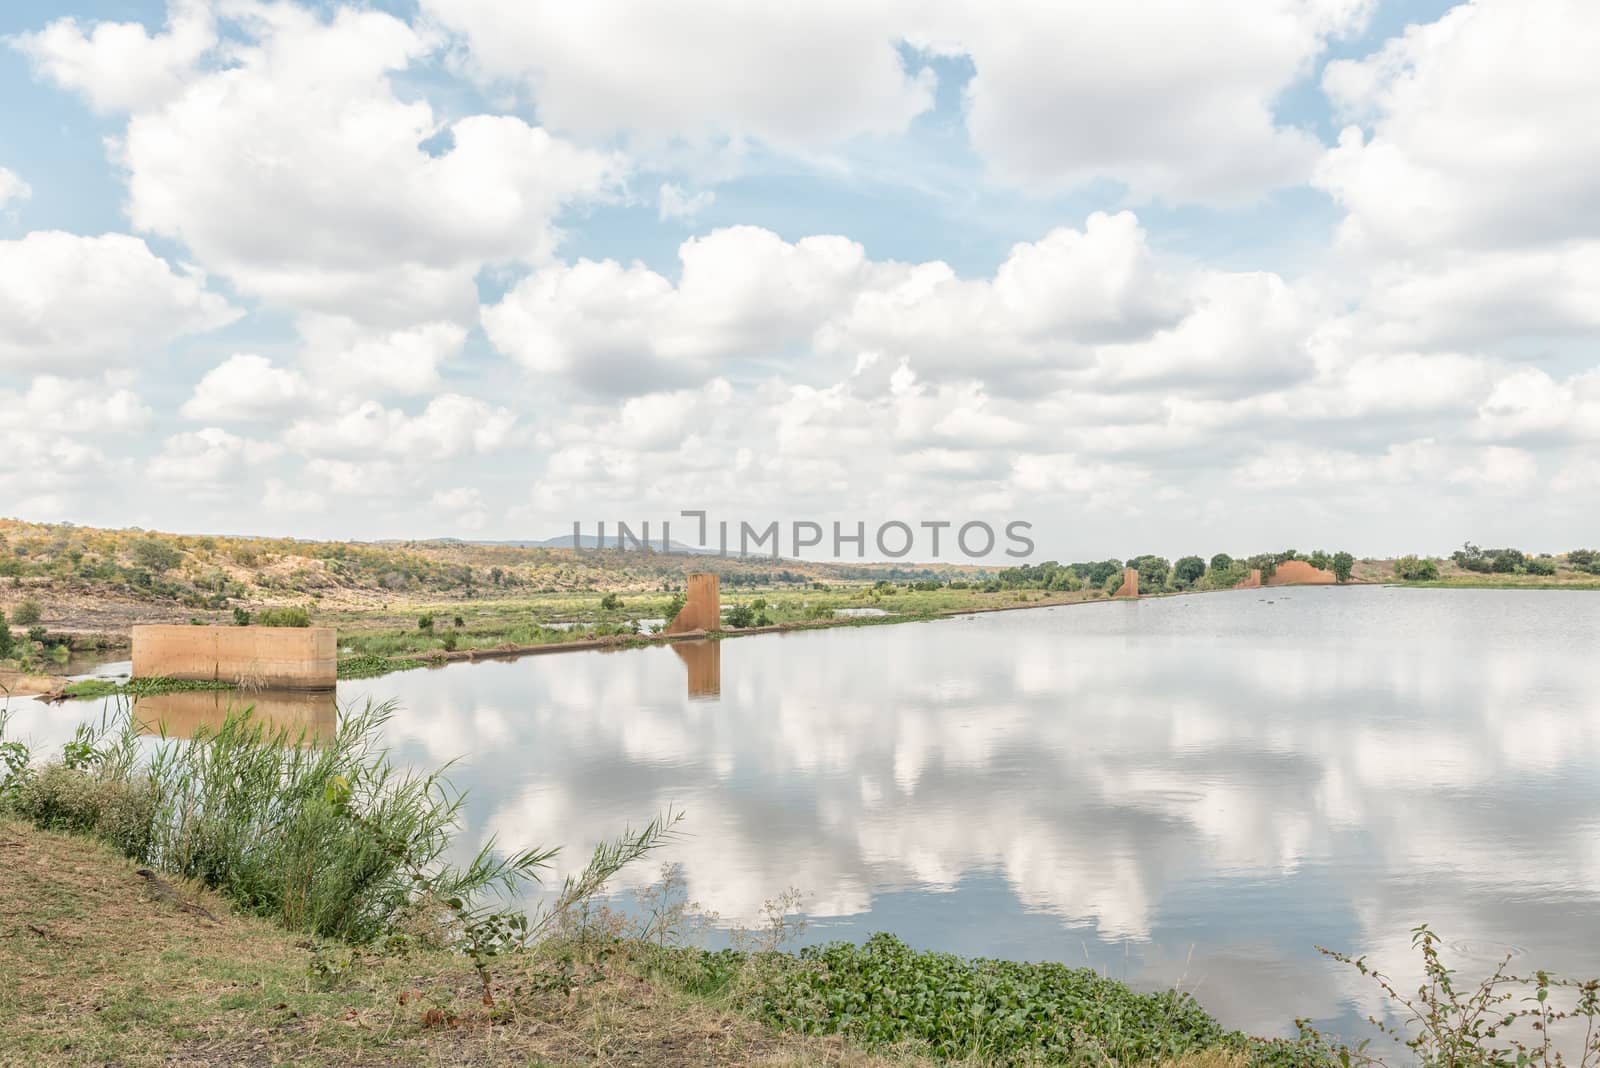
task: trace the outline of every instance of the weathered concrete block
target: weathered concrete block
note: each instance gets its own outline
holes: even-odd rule
[[[666,634],[678,634],[696,631],[712,632],[720,630],[720,582],[716,574],[697,573],[689,575],[687,582],[687,599],[684,607],[666,627]]]
[[[172,625],[140,625],[132,628],[133,676],[228,682],[246,689],[332,690],[337,680],[336,639],[334,628],[218,627]]]

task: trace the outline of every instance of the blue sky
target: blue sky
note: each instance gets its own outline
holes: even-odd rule
[[[1467,537],[1560,551],[1592,529],[1600,382],[1594,371],[1596,234],[1596,137],[1565,106],[1588,86],[1595,17],[1584,5],[1255,0],[1219,12],[1019,3],[986,19],[970,6],[824,5],[804,11],[698,2],[663,11],[458,0],[358,5],[181,0],[166,3],[9,4],[0,24],[0,367],[16,466],[0,476],[0,511],[32,519],[319,536],[543,537],[598,518],[660,518],[696,506],[736,519],[1022,518],[1034,523],[1043,556],[1234,550],[1317,542],[1375,553],[1447,548]]]

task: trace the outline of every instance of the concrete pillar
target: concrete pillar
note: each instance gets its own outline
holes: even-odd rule
[[[666,626],[666,634],[680,634],[698,631],[711,632],[720,630],[720,586],[718,575],[706,573],[696,573],[689,576],[687,582],[687,598],[684,608]]]

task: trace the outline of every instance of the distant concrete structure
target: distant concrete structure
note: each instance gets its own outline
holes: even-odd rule
[[[697,632],[712,632],[720,630],[720,584],[717,574],[696,573],[688,576],[685,607],[668,623],[665,632],[670,635]]]
[[[1120,598],[1137,598],[1139,594],[1139,571],[1134,568],[1124,568],[1122,584],[1113,596]]]
[[[132,627],[133,678],[161,677],[187,680],[224,682],[248,689],[333,690],[337,681],[336,640],[334,628],[253,627],[160,625],[141,625]]]

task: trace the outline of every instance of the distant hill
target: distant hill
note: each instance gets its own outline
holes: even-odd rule
[[[503,545],[527,548],[581,548],[586,549],[609,548],[619,548],[617,538],[613,535],[608,535],[603,546],[597,535],[589,534],[580,535],[575,539],[573,535],[567,534],[542,540],[524,541],[482,541],[474,544]],[[667,552],[687,554],[715,554],[717,550],[691,546],[672,539]],[[653,539],[648,546],[649,550],[660,551],[660,539]],[[634,547],[630,541],[628,547],[631,551]]]

